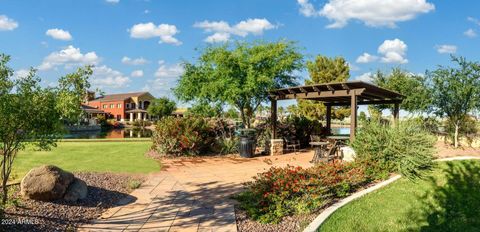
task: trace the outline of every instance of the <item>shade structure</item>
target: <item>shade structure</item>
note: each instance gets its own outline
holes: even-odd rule
[[[331,106],[351,106],[350,140],[353,141],[355,137],[355,133],[357,125],[357,105],[385,104],[394,104],[394,109],[393,113],[396,123],[399,115],[399,104],[403,101],[404,96],[398,93],[375,85],[370,83],[359,81],[349,81],[347,82],[329,83],[321,84],[298,86],[273,90],[268,92],[272,105],[271,109],[272,123],[272,137],[276,139],[276,124],[277,118],[276,114],[277,108],[277,101],[282,100],[299,99],[314,100],[322,102],[326,105],[326,122],[327,130],[330,131],[331,123]]]

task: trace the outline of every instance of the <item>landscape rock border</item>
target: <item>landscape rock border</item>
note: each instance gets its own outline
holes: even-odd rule
[[[365,195],[390,184],[401,178],[401,175],[395,175],[387,180],[374,185],[368,188],[355,193],[346,198],[343,199],[330,206],[321,212],[302,232],[316,232],[325,221],[337,210],[349,203]],[[457,157],[453,157],[437,159],[436,158],[435,162],[451,161],[462,160],[480,160],[480,157],[472,156],[461,156]]]

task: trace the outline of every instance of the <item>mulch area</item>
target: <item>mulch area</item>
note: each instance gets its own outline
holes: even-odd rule
[[[59,200],[52,202],[46,202],[22,199],[19,192],[19,186],[15,186],[11,199],[18,199],[17,206],[11,206],[6,209],[4,217],[0,226],[0,231],[74,231],[76,226],[97,218],[107,209],[113,207],[121,199],[126,197],[131,190],[128,184],[132,181],[138,181],[142,182],[146,179],[141,176],[135,176],[119,174],[101,173],[91,173],[82,172],[73,174],[84,181],[88,184],[88,194],[86,199],[73,203],[67,202],[63,200]]]
[[[288,216],[284,217],[280,223],[276,224],[263,224],[255,221],[249,218],[244,210],[239,209],[235,207],[236,220],[237,224],[237,228],[239,232],[276,232],[280,231],[285,232],[294,232],[301,231],[307,226],[315,219],[319,212],[309,214]]]
[[[467,146],[462,146],[456,149],[451,145],[445,143],[441,141],[438,141],[435,146],[437,152],[435,156],[437,158],[444,158],[460,156],[480,156],[480,148],[476,148]]]

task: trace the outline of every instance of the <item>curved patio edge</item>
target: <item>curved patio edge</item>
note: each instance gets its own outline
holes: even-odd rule
[[[365,195],[390,184],[401,178],[401,175],[396,175],[388,179],[368,188],[355,193],[346,198],[343,199],[330,206],[320,213],[302,232],[315,232],[334,212],[352,201],[357,199]],[[467,160],[471,160],[473,159],[480,160],[480,157],[472,156],[460,156],[458,157],[441,158],[434,161],[439,162],[444,161]]]

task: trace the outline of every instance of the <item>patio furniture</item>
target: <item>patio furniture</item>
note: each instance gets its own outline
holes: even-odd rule
[[[324,155],[325,153],[326,155],[328,142],[323,142],[320,141],[316,142],[312,142],[308,143],[313,147],[314,147],[314,155],[311,161],[309,162],[315,163],[319,162],[323,157],[324,159]]]
[[[321,142],[321,136],[317,135],[310,135],[310,143],[315,142]],[[309,144],[313,147],[315,145]]]
[[[290,150],[289,151],[293,150],[296,155],[297,151],[300,147],[300,141],[294,138],[284,138],[284,139],[286,146],[286,150]]]

